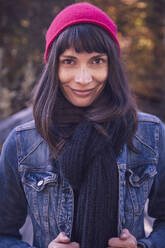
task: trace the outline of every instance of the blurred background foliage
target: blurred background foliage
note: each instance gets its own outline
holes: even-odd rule
[[[0,0],[0,120],[4,119],[10,115],[24,108],[30,106],[31,93],[41,74],[44,64],[43,57],[45,42],[44,37],[47,29],[54,16],[64,7],[72,3],[81,1],[65,0],[8,0]],[[90,0],[89,2],[94,4],[103,9],[116,23],[118,27],[118,36],[121,44],[122,52],[122,56],[127,72],[131,87],[137,99],[138,105],[141,110],[158,115],[161,119],[165,120],[165,62],[164,58],[165,52],[165,4],[164,0]]]

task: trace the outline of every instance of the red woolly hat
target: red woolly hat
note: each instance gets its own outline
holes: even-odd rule
[[[103,28],[109,33],[112,38],[117,44],[119,48],[119,52],[120,51],[120,47],[119,42],[117,38],[117,28],[115,24],[105,12],[93,5],[85,2],[81,3],[78,3],[70,5],[62,10],[54,19],[49,27],[49,28],[46,34],[46,47],[44,56],[45,60],[45,63],[47,63],[47,59],[50,47],[55,39],[63,30],[69,26],[80,23],[91,23],[99,26]]]

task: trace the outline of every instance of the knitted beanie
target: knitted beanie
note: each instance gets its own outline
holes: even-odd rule
[[[117,29],[115,24],[110,18],[107,14],[97,7],[91,4],[84,2],[82,3],[78,3],[70,5],[62,10],[54,19],[48,29],[48,30],[46,34],[46,45],[44,57],[45,59],[45,63],[47,63],[48,54],[51,46],[56,37],[66,28],[69,26],[76,24],[83,23],[91,23],[101,27],[107,31],[118,46],[120,53],[120,47],[119,42],[117,38]]]

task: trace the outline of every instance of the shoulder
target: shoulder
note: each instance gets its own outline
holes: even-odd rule
[[[9,135],[5,143],[7,143],[9,147],[11,144],[12,143],[15,144],[17,151],[18,160],[20,161],[29,154],[33,153],[39,149],[40,151],[40,147],[44,145],[45,146],[47,147],[47,144],[38,132],[36,128],[34,120],[31,121],[23,124],[22,124],[14,128],[10,134]],[[16,141],[13,143],[12,140]]]
[[[148,134],[154,133],[155,137],[161,132],[163,131],[164,133],[165,125],[157,116],[150,114],[142,112],[138,112],[137,115],[138,119],[137,128],[137,132],[135,133],[143,133],[144,137],[145,136]],[[148,130],[148,132],[145,131]]]
[[[160,124],[161,121],[160,120],[157,116],[147,113],[142,112],[138,112],[137,114],[138,120],[139,125],[141,123],[145,123],[146,121],[146,125],[148,123],[150,123]]]
[[[43,139],[38,132],[35,125],[35,121],[33,120],[28,122],[27,122],[18,126],[15,128],[16,136],[23,137],[25,140],[25,138],[27,139],[31,139],[31,141],[36,140],[36,139],[39,140],[43,140]]]
[[[142,112],[138,112],[137,114],[138,120],[137,127],[137,131],[136,133],[140,135],[141,133],[144,136],[152,135],[152,133],[159,132],[160,130],[160,129],[164,128],[164,124],[163,123],[157,116],[150,114]]]
[[[18,126],[15,128],[16,132],[26,131],[31,130],[35,130],[36,129],[34,120],[27,122]]]
[[[135,139],[135,143],[139,143],[141,145],[139,146],[144,145],[154,150],[154,151],[158,151],[159,147],[160,140],[165,129],[164,130],[164,125],[162,121],[156,116],[151,114],[140,112],[137,113],[138,119],[137,129],[134,137]]]
[[[157,116],[150,114],[142,112],[138,112],[137,114],[138,120],[137,126],[137,130],[136,134],[138,135],[142,134],[145,137],[149,135],[152,135],[152,133],[159,133],[160,131],[160,129],[164,129],[164,125],[163,123]]]
[[[28,141],[29,140],[31,141],[31,145],[35,139],[36,142],[36,140],[40,141],[43,140],[43,139],[38,132],[35,126],[35,124],[34,120],[27,122],[18,126],[17,126],[11,131],[6,139],[5,144],[7,141],[7,143],[11,141],[11,140],[15,140],[16,144],[20,139],[25,141],[24,142],[24,143]]]
[[[43,139],[38,132],[36,128],[34,120],[31,121],[20,125],[15,128],[16,136],[16,140],[22,144],[20,145],[24,145],[26,144],[30,146],[33,146],[34,142],[35,144],[39,143],[38,144],[42,142],[43,140]]]
[[[13,129],[7,138],[4,144],[2,153],[7,157],[11,158],[12,157],[16,157],[16,158],[18,162],[18,167],[20,171],[22,164],[37,166],[44,162],[48,160],[51,154],[50,155],[50,150],[47,143],[46,142],[41,136],[38,132],[35,126],[35,122],[34,121],[30,121],[30,122],[25,123],[18,126]]]
[[[161,136],[162,123],[160,119],[154,115],[141,112],[138,112],[137,115],[138,120],[137,127],[136,131],[133,138],[133,144],[136,149],[137,149],[138,153],[134,153],[134,152],[128,149],[128,155],[129,153],[128,159],[128,163],[129,165],[136,164],[151,163],[156,164],[158,163],[158,159],[160,155],[160,139],[162,135]]]

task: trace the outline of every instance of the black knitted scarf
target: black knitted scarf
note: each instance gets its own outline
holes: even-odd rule
[[[76,196],[75,201],[74,222],[72,232],[72,240],[78,242],[81,248],[103,248],[107,247],[108,241],[109,238],[117,236],[118,211],[118,171],[116,161],[116,157],[117,155],[114,146],[116,143],[116,139],[119,138],[119,129],[114,127],[115,123],[106,126],[106,131],[108,135],[103,135],[97,130],[92,122],[86,121],[81,121],[77,126],[71,138],[65,145],[58,159],[61,170],[61,176],[71,185]]]

